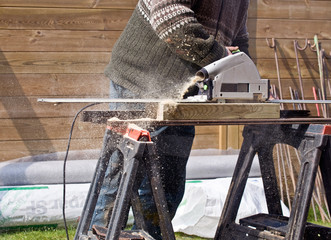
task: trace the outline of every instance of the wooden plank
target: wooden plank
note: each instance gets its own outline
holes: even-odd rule
[[[79,110],[89,104],[85,103],[69,103],[57,104],[37,102],[38,97],[0,97],[0,119],[5,119],[12,118],[10,119],[21,118],[33,118],[56,117],[71,117],[75,115]],[[262,109],[254,109],[255,113],[250,114],[240,113],[233,113],[232,115],[235,116],[235,114],[239,117],[254,117],[254,114],[258,115],[262,118],[266,113],[259,115],[259,111],[263,111],[263,106]],[[107,103],[102,104],[98,105],[87,109],[93,111],[103,110],[108,111],[109,107]],[[231,108],[232,107],[228,106],[224,108],[231,114]],[[273,107],[269,107],[270,103],[267,103],[267,108],[272,108],[276,111],[277,106]],[[206,112],[212,109],[214,107],[208,107],[202,112]],[[316,106],[313,104],[309,104],[310,108],[314,108]],[[240,105],[246,106],[245,105],[249,106],[250,104],[241,103]],[[242,107],[243,111],[249,109],[249,108]],[[222,119],[226,116],[220,116],[220,119]],[[208,106],[211,104],[207,103],[208,104],[202,104]],[[262,106],[266,104],[261,104]],[[240,110],[238,107],[238,111]],[[197,117],[197,115],[193,117]]]
[[[58,8],[118,8],[120,9],[125,8],[132,9],[137,5],[138,0],[81,0],[59,0],[55,1],[51,0],[42,0],[44,1],[36,0],[31,0],[27,1],[23,0],[10,0],[12,1],[4,0],[0,0],[0,7],[35,7]]]
[[[0,141],[0,162],[28,156],[32,156],[42,154],[57,152],[61,152],[66,151],[67,144],[67,140],[56,140],[53,139],[49,140],[37,140],[15,141]],[[94,138],[92,139],[73,139],[71,143],[70,149],[71,151],[76,150],[101,149],[103,138]],[[218,140],[217,142],[218,135],[213,135],[203,136],[197,135],[195,139],[193,144],[192,149],[199,149],[218,148]]]
[[[63,96],[82,97],[108,97],[109,81],[103,74],[0,74],[0,79],[1,85],[0,92],[0,96],[5,97],[13,97],[50,96],[59,97]],[[284,98],[290,99],[289,86],[299,91],[300,87],[298,78],[290,79],[286,78],[281,79],[283,90]],[[306,99],[313,99],[312,87],[319,88],[319,79],[304,78],[303,82]],[[278,80],[274,78],[270,80],[271,84],[278,86]]]
[[[307,19],[303,20],[273,19],[249,19],[247,27],[251,37],[256,38],[282,38],[299,39],[312,38],[316,34],[318,34],[320,40],[329,39],[331,38],[331,32],[329,31],[331,22],[330,20],[311,20]]]
[[[3,52],[10,51],[29,51],[68,52],[100,52],[110,52],[121,31],[82,31],[60,30],[0,30],[0,35],[1,49]],[[250,52],[253,58],[274,58],[273,50],[268,47],[265,39],[261,39],[251,38],[249,43],[250,45]],[[295,58],[295,54],[293,44],[293,40],[297,39],[282,39],[276,38],[278,51],[280,49],[279,58]],[[299,58],[312,58],[316,57],[316,53],[308,49],[302,53],[300,50]],[[321,46],[326,50],[331,49],[331,40],[321,40]],[[298,39],[300,45],[302,48],[305,44],[305,39]],[[311,37],[309,42],[313,43],[313,39]],[[61,34],[61,38],[57,37]]]
[[[46,54],[42,52],[5,52],[0,54],[0,74],[7,73],[66,73],[70,74],[75,73],[79,74],[84,73],[103,73],[106,65],[108,64],[110,57],[110,53],[98,52],[49,52]]]
[[[0,106],[0,118],[18,118],[51,117],[62,117],[73,116],[78,110],[87,105],[87,103],[68,103],[55,105],[50,103],[43,103],[37,102],[38,97],[34,96],[19,96],[20,94],[24,94],[24,87],[12,97],[1,97]],[[287,87],[291,85],[291,81],[282,81],[283,93],[285,98],[290,99],[290,94]],[[311,88],[310,81],[305,81],[304,83],[306,87],[305,92],[306,99],[312,99],[312,93]],[[108,110],[108,104],[102,104],[101,106],[93,107],[88,110]],[[278,87],[278,83],[276,79],[274,79],[270,82]],[[314,104],[310,104],[309,108],[315,109]],[[63,92],[65,88],[59,88],[58,92]],[[292,88],[295,88],[295,85],[292,85]],[[74,93],[75,89],[72,90]],[[318,81],[317,85],[314,86],[318,86]]]
[[[196,133],[192,148],[195,149],[204,149],[213,148],[218,149],[219,147],[219,132],[218,130],[219,126],[196,126],[195,129],[195,133]]]
[[[33,118],[61,117],[73,117],[83,106],[89,105],[86,103],[69,103],[59,104],[43,103],[37,102],[38,97],[0,97],[0,119]],[[109,109],[107,103],[92,107],[87,110],[93,110],[97,111],[99,110],[103,110],[107,111]],[[315,104],[307,104],[308,109],[315,112]],[[285,88],[282,92],[286,93],[285,98],[289,98],[288,93]],[[285,109],[292,109],[292,104],[288,104],[289,108]],[[309,91],[309,89],[306,90]]]
[[[212,148],[217,149],[218,147],[218,134],[211,135],[209,134],[207,135],[196,135],[196,136],[193,142],[192,149],[207,149]]]
[[[239,144],[239,148],[237,149],[240,149],[243,141],[243,135],[244,125],[239,125],[239,134],[238,138],[240,138],[238,140]]]
[[[16,119],[16,117],[31,117],[42,116],[39,125],[33,121],[27,120],[26,131],[36,137],[45,136],[60,138],[64,130],[56,132],[50,129],[46,122],[52,116],[72,116],[83,104],[40,105],[36,103],[36,96],[43,97],[47,96],[66,97],[80,96],[101,97],[108,93],[108,88],[97,89],[101,83],[108,84],[108,80],[102,76],[104,65],[108,63],[112,46],[124,27],[135,5],[138,0],[112,0],[52,1],[47,0],[39,1],[32,0],[28,1],[16,0],[8,1],[0,0],[0,7],[8,6],[13,8],[0,8],[0,40],[1,44],[0,63],[0,80],[1,84],[0,93],[0,117],[11,118],[5,119],[9,133],[16,137],[26,136],[22,124],[23,119]],[[272,0],[268,1],[258,0],[251,2],[249,14],[249,25],[251,53],[254,59],[258,59],[257,64],[262,76],[266,78],[270,78],[272,83],[277,85],[277,79],[273,51],[266,46],[265,38],[275,37],[278,43],[283,91],[284,96],[289,97],[288,86],[298,89],[298,81],[292,41],[299,38],[301,44],[305,38],[312,38],[314,34],[318,34],[324,48],[329,51],[330,47],[329,12],[330,1],[310,1],[294,0],[280,1]],[[319,77],[316,56],[310,52],[305,52],[300,58],[305,60],[299,61],[304,75],[305,97],[311,97],[311,84],[318,86]],[[212,128],[197,129],[197,136],[193,148],[200,148],[201,144],[207,148],[211,147],[216,148],[222,145],[221,136],[212,135]],[[27,141],[19,143],[26,148],[16,148],[16,141],[10,142],[14,147],[8,154],[20,154],[24,152],[28,154],[42,148]],[[49,144],[40,152],[56,150],[56,145],[50,144],[50,140],[44,139]],[[47,131],[38,134],[33,132],[33,125],[38,130],[45,126]],[[93,53],[96,57],[91,64],[86,61]],[[96,77],[95,88],[89,79],[92,75]],[[85,54],[78,56],[72,52],[91,52],[91,55]],[[81,85],[76,84],[84,73],[89,73],[86,78],[82,77]],[[103,58],[97,52],[109,53]],[[4,80],[1,70],[7,73]],[[9,121],[14,125],[9,130]],[[66,141],[62,138],[63,144],[65,150]],[[57,56],[52,52],[62,52]],[[83,137],[76,132],[77,138]],[[43,55],[49,55],[49,57],[38,57]],[[41,51],[45,54],[34,53]],[[30,53],[17,53],[21,51]],[[80,86],[76,90],[75,85]]]
[[[312,19],[310,20],[322,19],[329,20],[330,16],[329,14],[331,7],[331,1],[318,1],[286,0],[267,0],[269,1],[261,0],[255,1],[250,1],[249,12],[249,18],[262,18],[285,19]]]
[[[24,8],[0,7],[0,29],[17,29],[34,30],[38,29],[43,30],[48,29],[71,30],[114,30],[120,31],[124,29],[132,13],[132,10],[112,9],[85,9],[63,8]]]
[[[274,58],[274,50],[269,47],[265,38],[262,39],[250,38],[249,45],[249,50],[250,54],[253,59],[266,59]],[[295,58],[294,44],[294,40],[297,40],[302,49],[305,45],[305,39],[291,38],[293,39],[275,38],[277,48],[278,58],[283,59]],[[316,52],[311,51],[309,47],[302,51],[298,51],[298,57],[301,59],[316,59],[317,62]],[[331,51],[331,40],[321,40],[320,42],[322,47],[328,52],[329,48]],[[307,39],[313,44],[313,36]],[[271,38],[268,38],[269,41],[271,45]]]
[[[300,92],[300,86],[298,78],[294,79],[285,79],[281,78],[282,91],[284,100],[285,99],[291,99],[291,97],[289,87]],[[314,99],[313,93],[312,91],[312,87],[315,87],[316,89],[320,88],[320,84],[319,79],[303,79],[303,83],[304,93],[305,99]],[[270,83],[274,85],[278,88],[278,80],[276,79],[270,79]],[[327,92],[327,95],[331,97],[330,92]]]
[[[0,146],[2,145],[0,152],[0,160],[7,160],[25,156],[32,154],[33,155],[37,154],[48,153],[49,151],[37,149],[40,148],[45,148],[45,147],[37,145],[36,140],[41,144],[43,140],[48,145],[48,149],[53,149],[57,151],[57,147],[52,144],[53,142],[64,141],[68,138],[72,120],[72,118],[41,118],[37,119],[4,119],[0,120]],[[78,120],[75,125],[72,137],[72,141],[81,140],[84,142],[93,141],[93,146],[102,143],[103,136],[105,128],[105,125],[98,124],[84,123]],[[194,147],[199,149],[204,148],[217,148],[217,132],[211,132],[213,128],[217,128],[217,126],[198,126],[196,129],[196,135]],[[25,155],[10,153],[7,152],[9,147],[8,148],[7,143],[12,142],[17,148],[16,150],[24,154]],[[32,153],[27,153],[27,150],[31,148]],[[64,151],[63,144],[62,142],[62,150],[59,151]],[[3,153],[4,150],[8,156]],[[24,148],[23,145],[27,145]],[[25,149],[19,149],[20,147]]]
[[[100,124],[106,124],[109,119],[113,118],[125,120],[131,119],[129,120],[147,118],[155,119],[156,117],[155,105],[158,105],[154,103],[151,106],[148,102],[144,111],[143,110],[129,111],[122,110],[118,111],[83,111],[81,115],[81,121],[86,122],[90,122]]]
[[[60,30],[0,30],[0,35],[1,49],[3,52],[10,51],[24,51],[63,52],[110,52],[121,31],[82,31]],[[250,45],[250,51],[252,58],[273,58],[274,56],[273,50],[268,47],[265,39],[261,39],[251,38],[249,43]],[[279,59],[286,58],[295,58],[295,54],[293,44],[294,39],[282,39],[276,38],[277,46],[279,53]],[[299,58],[315,58],[317,54],[309,49],[305,51],[299,51]],[[321,40],[321,46],[326,50],[331,49],[331,40]],[[298,39],[299,44],[302,48],[305,44],[305,39]],[[313,39],[309,38],[310,42],[313,43]],[[61,38],[57,37],[61,34]]]
[[[160,115],[158,116],[160,120],[201,120],[224,119],[232,119],[255,118],[279,118],[279,104],[250,103],[227,103],[223,104],[215,103],[209,103],[205,104],[197,103],[180,103],[174,104],[168,103],[164,103]]]
[[[46,54],[42,52],[4,52],[0,54],[0,74],[11,73],[19,74],[28,73],[46,73],[59,74],[63,73],[72,74],[78,74],[85,73],[89,74],[94,73],[103,73],[106,65],[108,64],[111,53],[99,52],[50,52]],[[277,78],[277,73],[275,70],[275,59],[257,59],[255,62],[262,78]],[[319,78],[318,64],[316,58],[310,59],[300,59],[299,63],[300,63],[303,78]],[[296,68],[296,59],[283,59],[279,61],[279,66],[282,78],[290,79],[294,77],[297,78],[298,74]],[[269,48],[270,53],[274,51]],[[331,63],[331,59],[327,61]]]
[[[232,126],[228,126],[227,135],[227,144],[228,144],[227,148],[230,149],[239,149],[239,127],[238,125],[234,125]]]
[[[227,136],[228,132],[227,134],[227,128],[228,130],[227,126],[221,125],[223,126],[218,126],[219,128],[219,142],[218,140],[219,144],[218,149],[220,149],[224,150],[228,149]]]
[[[277,75],[275,59],[257,59],[256,62],[257,68],[262,78],[277,79]],[[316,59],[300,59],[299,63],[301,67],[301,76],[306,79],[318,79],[319,77],[318,64]],[[296,64],[296,59],[284,59],[278,61],[280,73],[280,77],[286,79],[298,78],[298,74]]]
[[[44,30],[48,29],[69,30],[113,30],[122,31],[131,15],[132,10],[96,9],[73,9],[45,8],[18,8],[4,7],[0,9],[0,29],[5,29]],[[318,33],[321,39],[330,39],[331,34],[328,30],[330,25],[331,20],[307,20],[277,19],[277,22],[273,19],[259,19],[251,18],[248,22],[248,28],[251,36],[259,38],[271,37],[286,38],[304,38],[316,35],[316,29],[319,29]]]
[[[195,130],[196,135],[213,135],[218,134],[219,128],[218,126],[197,126],[196,125]]]
[[[26,156],[62,151],[66,150],[67,139],[70,126],[70,118],[64,119],[49,118],[47,119],[27,119],[5,120],[0,120],[0,124],[2,131],[0,133],[0,161],[8,160]],[[105,125],[98,125],[94,124],[77,122],[73,133],[73,137],[70,150],[101,149]],[[194,149],[211,148],[218,148],[217,134],[204,133],[204,130],[200,133],[199,129],[206,129],[211,127],[200,126],[195,128],[198,130],[195,138],[193,147]]]
[[[121,31],[85,31],[79,30],[75,31],[71,30],[2,30],[0,32],[1,51],[19,51],[26,52],[26,51],[59,52],[110,52],[115,42],[121,34]]]
[[[0,79],[1,85],[0,92],[0,96],[4,97],[41,96],[54,96],[59,97],[63,96],[82,97],[108,97],[109,93],[109,80],[103,73],[97,74],[17,74],[11,73],[13,74],[0,74]]]
[[[51,139],[49,140],[42,140],[20,141],[0,141],[0,161],[4,161],[18,158],[28,156],[32,156],[42,154],[66,151],[68,140],[55,140]],[[102,139],[73,139],[70,146],[70,150],[78,150],[97,149],[101,149],[102,145]]]
[[[39,118],[17,119],[0,119],[0,141],[7,141],[32,140],[36,139],[40,140],[59,139],[68,139],[69,133],[73,119],[73,117],[69,117],[65,118]],[[86,123],[82,122],[78,119],[75,124],[72,137],[73,139],[98,138],[102,138],[104,134],[106,128],[106,124],[98,124]]]
[[[55,152],[62,152],[66,150],[67,140],[46,140],[34,140],[32,141],[0,141],[0,162],[28,156],[31,156]],[[78,150],[97,149],[101,149],[102,145],[102,138],[98,139],[73,139],[71,145],[70,150]],[[202,137],[196,136],[193,144],[192,149],[199,149],[218,148],[218,140],[217,142],[218,135],[213,135],[215,136],[208,135],[208,137]]]
[[[251,1],[250,6],[249,17],[253,17],[257,16],[260,18],[264,18],[272,16],[275,18],[290,18],[288,17],[297,18],[312,18],[310,19],[328,17],[327,13],[324,13],[326,9],[329,9],[330,5],[329,0],[323,0],[304,2],[302,0],[282,1],[275,1],[277,0],[267,1],[260,0],[256,1]],[[36,0],[31,0],[27,1],[21,0],[13,0],[9,1],[5,0],[0,0],[0,6],[5,7],[36,7],[59,8],[126,8],[133,9],[138,1],[139,0],[102,0],[98,1],[92,0],[72,0],[68,1],[62,0],[57,1],[47,0],[40,1]]]

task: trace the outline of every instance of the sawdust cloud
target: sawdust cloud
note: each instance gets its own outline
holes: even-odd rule
[[[176,91],[169,93],[165,91],[159,94],[158,97],[160,101],[156,106],[160,106],[162,105],[167,107],[162,109],[163,113],[172,114],[177,108],[179,101],[183,99],[185,94],[189,92],[190,88],[195,85],[199,81],[203,81],[203,77],[194,75],[185,81],[177,82],[171,84]],[[160,120],[156,118],[152,118],[146,117],[145,118],[133,119],[127,119],[125,120],[135,125],[126,125],[137,129],[151,129],[153,125],[153,121]],[[152,116],[157,110],[156,108],[145,108],[146,116]],[[124,119],[112,118],[108,120],[115,123],[117,121],[121,121]],[[154,91],[153,86],[148,85],[148,89],[151,94]],[[144,80],[148,83],[148,78]]]
[[[182,89],[180,93],[180,97],[178,98],[183,99],[184,95],[189,92],[190,87],[194,86],[197,82],[201,81],[204,79],[200,76],[196,75],[190,78],[189,79],[185,84],[184,82]]]

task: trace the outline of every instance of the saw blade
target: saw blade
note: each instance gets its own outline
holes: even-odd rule
[[[177,100],[173,99],[138,99],[104,98],[41,98],[37,99],[38,102],[53,103],[150,103],[173,102],[208,102],[205,98],[201,97],[198,98],[186,99]],[[331,100],[302,100],[275,99],[271,100],[268,100],[264,103],[281,103],[302,104],[331,104]]]
[[[209,102],[206,95],[198,95],[193,97],[189,97],[185,99],[135,99],[113,98],[41,98],[37,99],[38,102],[51,103],[147,103],[145,104],[152,103],[188,103],[197,102],[201,103],[205,102]]]
[[[295,100],[279,99],[276,99],[272,100],[268,100],[265,102],[272,103],[283,103],[300,104],[331,104],[331,100]]]
[[[111,98],[41,98],[37,99],[38,102],[53,103],[157,103],[166,101],[170,101],[174,102],[176,100],[170,99],[131,99]]]

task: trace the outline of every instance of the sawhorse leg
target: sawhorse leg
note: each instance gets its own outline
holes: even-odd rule
[[[324,184],[324,188],[329,192],[328,186],[330,186],[331,176],[331,161],[327,155],[331,153],[330,144],[331,136],[324,134],[325,129],[329,129],[331,126],[315,125],[311,125],[308,129],[298,149],[301,154],[301,165],[299,177],[297,181],[295,194],[293,203],[292,204],[292,209],[288,223],[285,239],[311,239],[315,237],[309,235],[309,231],[305,232],[307,222],[307,218],[311,200],[315,184],[315,181],[319,165],[321,166],[322,172],[322,176]],[[324,231],[328,231],[329,233],[323,233],[324,235],[320,239],[331,239],[331,230],[321,229]],[[331,208],[330,201],[328,202],[328,207]],[[326,197],[330,200],[330,196]]]
[[[329,210],[331,210],[331,137],[329,137],[324,150],[322,151],[322,155],[320,161],[320,167],[325,193],[326,198],[328,206],[329,206]]]
[[[168,211],[167,204],[164,193],[159,172],[159,165],[156,159],[153,142],[141,142],[130,139],[124,139],[121,144],[120,148],[123,152],[124,156],[124,169],[121,182],[110,221],[110,226],[107,233],[106,240],[118,239],[122,227],[125,223],[123,222],[126,218],[132,197],[132,192],[136,193],[139,183],[135,186],[135,181],[137,178],[137,171],[139,168],[139,164],[143,165],[150,180],[154,199],[158,211],[160,222],[160,226],[163,239],[175,239],[171,222]],[[137,222],[137,225],[143,227],[144,223]],[[135,201],[138,201],[137,197],[135,197]]]
[[[270,153],[274,144],[274,143],[265,139],[268,138],[268,134],[260,134],[256,135],[254,131],[245,127],[243,135],[244,135],[244,139],[238,158],[229,189],[226,201],[223,207],[223,211],[220,220],[215,236],[215,239],[237,239],[233,236],[234,228],[238,227],[235,223],[236,218],[247,181],[254,157],[259,152],[259,158],[261,171],[264,184],[271,186],[265,189],[268,208],[268,210],[274,214],[282,214],[280,203],[280,199],[278,191],[275,191],[275,185],[277,188],[276,175],[273,166],[272,150]],[[247,237],[245,232],[237,231],[238,239]],[[268,142],[269,144],[263,149],[260,148],[262,142]]]
[[[126,136],[120,138],[117,148],[123,153],[124,161],[123,171],[108,229],[105,238],[107,240],[114,240],[119,239],[122,230],[126,223],[129,209],[131,202],[133,206],[136,224],[141,230],[145,230],[144,217],[139,209],[140,203],[138,195],[138,190],[141,180],[138,169],[144,168],[150,181],[154,199],[159,216],[161,232],[163,239],[172,240],[175,238],[162,185],[160,176],[159,165],[155,152],[154,143],[150,141],[139,141]],[[100,158],[98,165],[83,212],[75,238],[78,240],[94,238],[88,231],[93,213],[110,156],[114,149],[109,152],[105,153],[103,158]],[[145,239],[154,239],[144,231],[138,231],[143,235]]]
[[[114,146],[118,144],[121,138],[119,134],[113,133],[109,130],[107,130],[107,134],[104,136],[108,138],[103,143],[107,146],[103,146],[103,151],[100,155],[100,157],[97,163],[95,172],[89,189],[79,222],[74,239],[77,240],[88,239],[88,232],[90,227],[91,221],[94,211],[98,198],[99,194],[109,162],[110,157],[115,150]]]
[[[330,136],[323,135],[320,130],[314,129],[308,125],[277,125],[253,126],[246,126],[244,130],[244,140],[227,197],[216,233],[215,239],[294,239],[299,240],[303,239],[305,232],[307,216],[315,180],[317,169],[321,155],[322,150],[327,147],[327,142],[330,146]],[[282,216],[276,178],[272,156],[273,146],[278,143],[288,144],[298,149],[303,157],[297,187],[290,217],[286,222]],[[235,223],[235,221],[254,155],[258,154],[268,208],[269,216],[278,216],[272,220],[275,225],[271,226],[250,219],[239,225]],[[323,177],[330,177],[330,172],[329,170]],[[247,226],[254,222],[255,229]],[[330,185],[330,178],[326,179]],[[326,152],[330,154],[329,148]],[[267,221],[272,222],[269,218]]]

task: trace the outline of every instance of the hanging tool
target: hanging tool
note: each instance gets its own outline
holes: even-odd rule
[[[298,72],[299,81],[300,85],[301,97],[303,100],[305,99],[304,94],[303,83],[302,78],[300,65],[299,63],[298,50],[303,51],[307,48],[308,44],[308,40],[306,38],[305,45],[305,46],[301,48],[299,45],[297,40],[294,40],[294,47],[296,59],[296,63]],[[307,105],[303,104],[303,109],[306,110],[306,106]]]
[[[326,90],[323,65],[323,61],[322,56],[323,58],[323,52],[320,48],[320,43],[319,43],[317,35],[315,35],[314,38],[314,42],[316,49],[317,56],[319,69],[320,80],[321,94],[321,98],[322,100],[326,100],[327,98],[326,94]],[[323,113],[324,117],[328,117],[328,106],[325,104],[323,104]]]
[[[280,78],[280,73],[278,60],[277,47],[275,41],[274,37],[273,39],[272,37],[272,44],[270,44],[268,39],[266,38],[267,45],[274,50],[275,61],[276,65],[277,75],[278,82],[279,94],[279,99],[283,100],[282,88]],[[280,104],[282,110],[284,107],[282,103]]]

